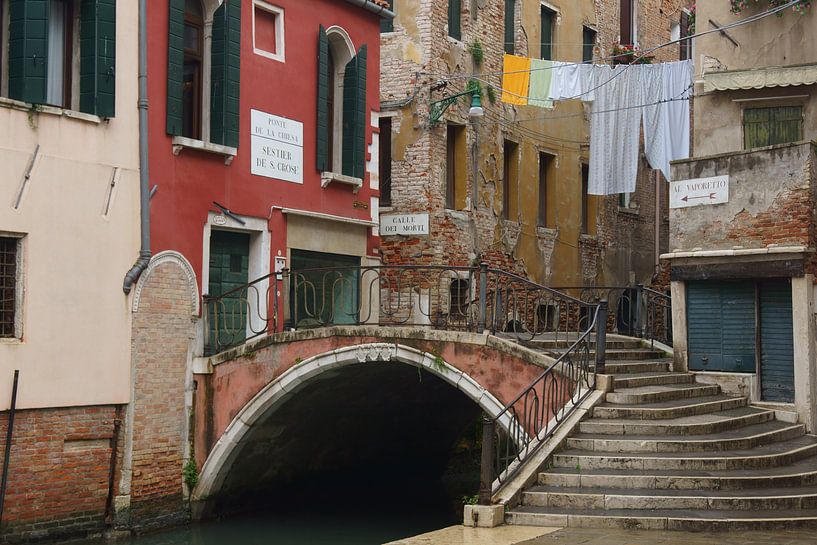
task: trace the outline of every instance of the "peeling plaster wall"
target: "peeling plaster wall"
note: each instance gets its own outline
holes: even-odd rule
[[[381,213],[430,213],[430,237],[386,236],[381,240],[384,264],[468,264],[483,261],[521,274],[548,285],[627,283],[632,280],[648,282],[654,272],[655,202],[655,179],[645,162],[642,167],[632,209],[620,211],[617,196],[589,198],[589,235],[582,235],[581,165],[589,158],[589,107],[577,101],[562,101],[551,110],[506,104],[483,97],[485,115],[476,127],[468,122],[468,102],[463,99],[450,107],[436,127],[428,124],[430,102],[464,91],[471,73],[500,89],[504,34],[504,0],[468,0],[462,3],[462,42],[447,37],[447,2],[400,0],[394,32],[381,35],[381,101],[385,115],[393,115],[392,207],[381,209]],[[547,4],[558,12],[553,51],[555,60],[581,61],[583,25],[599,31],[597,58],[608,56],[619,29],[619,0],[551,0]],[[446,150],[446,124],[466,125],[467,155],[466,205],[464,210],[445,210]],[[670,22],[680,17],[678,9],[662,11],[666,0],[644,0],[638,9],[640,41],[645,48],[669,40]],[[539,57],[540,0],[518,0],[515,48],[518,55]],[[518,143],[518,187],[512,207],[514,218],[502,219],[503,144],[506,139]],[[538,227],[539,152],[555,156],[548,174],[548,228]],[[485,54],[481,66],[475,66],[469,47],[478,39]],[[678,59],[677,46],[660,52],[661,61]],[[447,79],[447,86],[430,92],[432,84]],[[662,232],[666,235],[666,217],[661,212]],[[478,173],[474,181],[474,162]]]
[[[674,250],[690,250],[697,247],[706,250],[732,249],[736,246],[748,249],[765,247],[769,244],[813,246],[814,238],[813,212],[815,203],[814,165],[817,161],[815,144],[780,145],[766,150],[709,157],[677,163],[673,168],[673,175],[678,179],[688,179],[729,174],[730,178],[729,202],[710,206],[699,206],[671,210],[670,246]]]
[[[804,108],[804,141],[817,138],[817,90],[814,85],[805,86],[772,87],[760,89],[703,93],[703,70],[712,71],[716,67],[721,70],[747,70],[775,66],[817,63],[817,41],[813,38],[817,26],[817,9],[813,8],[803,15],[787,11],[781,16],[771,16],[756,22],[727,30],[729,37],[717,32],[698,39],[695,48],[696,73],[697,77],[694,127],[694,155],[702,156],[743,150],[742,111],[744,107],[756,107],[803,104]],[[700,2],[698,8],[698,32],[713,29],[710,20],[722,25],[738,21],[767,9],[766,2],[751,6],[736,16],[730,12],[729,3],[725,2]],[[753,102],[740,102],[748,99]]]

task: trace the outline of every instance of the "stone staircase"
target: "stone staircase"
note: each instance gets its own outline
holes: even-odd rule
[[[521,504],[506,513],[506,523],[519,525],[690,530],[776,529],[803,526],[817,526],[817,436],[807,435],[803,425],[777,420],[773,410],[749,406],[746,398],[724,395],[717,385],[697,384],[692,374],[669,371],[670,360],[662,353],[643,348],[638,341],[616,337],[608,344],[606,372],[614,376],[613,389],[554,455],[550,464],[539,473],[537,484],[523,491]],[[562,348],[553,341],[540,341],[538,348],[557,356]]]

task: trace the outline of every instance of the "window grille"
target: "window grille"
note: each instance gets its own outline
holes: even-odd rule
[[[15,337],[15,322],[17,279],[17,251],[18,239],[10,237],[0,237],[0,337],[4,338]]]

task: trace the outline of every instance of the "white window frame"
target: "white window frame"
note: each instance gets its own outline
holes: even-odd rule
[[[253,38],[253,50],[255,54],[280,62],[285,62],[285,31],[284,16],[285,12],[283,8],[271,4],[263,0],[253,0],[252,26]],[[256,10],[260,9],[276,16],[275,27],[276,52],[270,52],[257,46],[256,41]]]
[[[345,69],[346,65],[356,56],[357,50],[348,32],[342,27],[333,25],[326,30],[330,48],[335,62],[335,70],[334,87],[328,91],[333,93],[334,101],[333,124],[331,132],[333,155],[330,159],[331,168],[327,172],[337,174],[342,173],[343,149],[343,92]]]

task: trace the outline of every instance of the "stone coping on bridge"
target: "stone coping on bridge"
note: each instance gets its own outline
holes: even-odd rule
[[[393,339],[397,342],[404,342],[408,340],[457,343],[491,347],[545,369],[555,363],[555,359],[547,355],[508,339],[496,336],[486,332],[482,334],[470,332],[441,330],[412,326],[390,326],[360,325],[358,326],[336,326],[280,332],[250,340],[241,345],[208,357],[196,358],[193,371],[197,374],[209,374],[220,364],[248,356],[260,350],[276,344],[297,342],[334,337],[353,337],[371,339],[379,339],[382,343]]]

